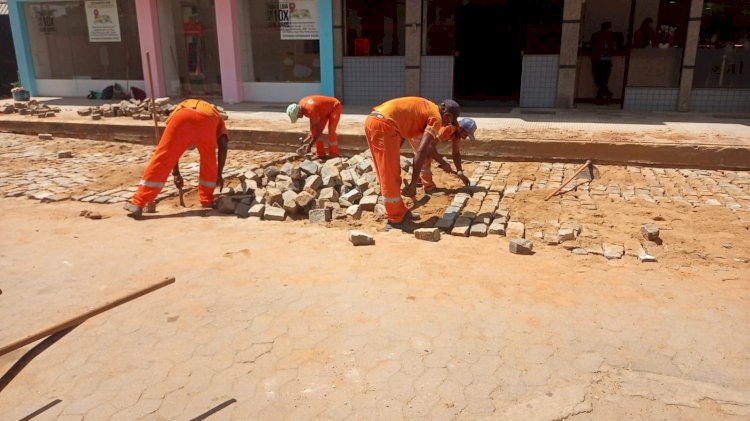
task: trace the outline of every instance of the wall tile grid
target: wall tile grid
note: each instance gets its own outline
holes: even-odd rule
[[[528,55],[523,57],[523,67],[521,80],[520,101],[520,107],[550,108],[555,106],[557,90],[559,55]]]
[[[403,96],[405,91],[405,80],[404,57],[344,57],[343,67],[344,85],[343,100],[345,104],[371,105],[375,106],[391,98]]]
[[[451,56],[421,56],[420,96],[428,99],[438,104],[445,99],[453,97],[454,58]]]
[[[643,111],[676,111],[679,92],[679,88],[634,87],[626,87],[625,94],[625,99],[623,108],[626,110]]]
[[[690,101],[690,111],[701,112],[750,112],[750,89],[728,89],[693,88]]]

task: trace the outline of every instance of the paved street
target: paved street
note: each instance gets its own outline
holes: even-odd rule
[[[601,177],[544,202],[543,197],[572,173],[577,164],[469,162],[479,189],[470,190],[469,206],[479,209],[496,193],[497,208],[523,224],[536,252],[532,257],[509,254],[507,237],[490,234],[482,238],[445,235],[439,243],[422,242],[399,232],[375,232],[376,246],[352,248],[341,225],[315,226],[303,221],[270,222],[222,215],[209,211],[163,205],[155,217],[138,222],[124,217],[120,202],[129,196],[153,148],[139,145],[67,139],[41,141],[34,137],[3,134],[0,138],[2,237],[0,241],[0,319],[7,321],[0,335],[1,345],[167,276],[176,276],[176,283],[85,322],[32,361],[0,394],[0,419],[18,419],[38,411],[37,420],[182,420],[210,413],[209,419],[718,419],[737,420],[750,418],[750,285],[747,277],[750,254],[750,174],[744,172],[600,165]],[[283,160],[285,154],[231,151],[227,173]],[[582,226],[580,237],[557,245],[546,236],[568,222]],[[644,241],[638,229],[645,223],[656,223],[662,231],[660,244]],[[606,259],[596,246],[621,243],[627,252],[621,259]],[[195,182],[197,153],[191,150],[183,161],[187,182]],[[629,252],[634,242],[658,258],[656,263],[642,263]],[[4,373],[28,347],[0,358]],[[101,221],[79,217],[81,210],[99,211]]]

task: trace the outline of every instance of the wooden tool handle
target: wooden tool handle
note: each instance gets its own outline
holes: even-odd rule
[[[577,169],[574,174],[562,183],[560,187],[559,187],[547,196],[546,196],[544,200],[546,201],[550,198],[556,194],[576,177],[586,168],[591,164],[591,160],[587,160],[584,164]]]
[[[46,337],[69,327],[78,325],[90,318],[103,312],[168,285],[175,282],[175,277],[168,277],[162,281],[142,289],[130,293],[120,298],[95,308],[83,314],[76,316],[38,332],[12,342],[8,345],[0,347],[0,356],[8,353]]]

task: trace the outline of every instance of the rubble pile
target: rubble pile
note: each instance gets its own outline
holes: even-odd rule
[[[264,167],[249,168],[237,176],[240,182],[237,190],[219,199],[219,211],[226,213],[234,213],[241,217],[258,217],[265,220],[284,220],[288,217],[298,218],[307,217],[313,223],[324,223],[336,219],[360,219],[364,212],[374,212],[379,218],[384,215],[381,192],[377,179],[371,155],[369,150],[348,159],[342,158],[329,159],[325,162],[307,159],[299,163],[287,162],[280,166],[273,165]],[[408,173],[411,168],[411,159],[401,156],[401,169]]]
[[[15,102],[12,104],[8,104],[0,105],[0,113],[5,114],[10,114],[17,113],[23,115],[37,116],[39,118],[55,117],[61,110],[59,107],[54,106],[50,106],[33,99],[27,102]]]
[[[79,116],[90,116],[94,120],[98,120],[102,118],[119,117],[130,117],[136,120],[152,120],[154,113],[151,98],[143,100],[132,99],[119,101],[121,102],[117,104],[105,104],[95,107],[90,107],[76,111]],[[177,104],[172,104],[169,97],[163,97],[154,99],[155,110],[158,120],[163,122],[175,108]],[[228,116],[223,108],[219,106],[215,106],[224,120],[228,120]]]

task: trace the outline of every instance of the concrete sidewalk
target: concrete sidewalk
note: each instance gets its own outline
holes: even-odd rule
[[[636,164],[679,167],[739,169],[750,169],[750,114],[671,113],[661,112],[625,112],[614,106],[582,106],[576,109],[463,109],[462,115],[474,118],[478,124],[477,142],[466,142],[461,150],[468,159],[533,160],[538,161],[576,161],[591,159],[601,163],[620,164]],[[146,143],[153,142],[153,124],[149,121],[140,121],[125,117],[106,118],[98,121],[76,115],[76,110],[120,101],[89,100],[80,98],[35,98],[63,110],[56,117],[43,119],[15,114],[0,115],[0,130],[18,133],[33,134],[43,132],[53,135]],[[295,124],[290,123],[285,113],[286,104],[251,103],[225,104],[218,102],[229,114],[228,124],[234,148],[294,151],[307,128],[307,119],[301,119]],[[338,129],[342,149],[348,153],[360,152],[366,145],[362,125],[370,109],[366,106],[346,106]]]

